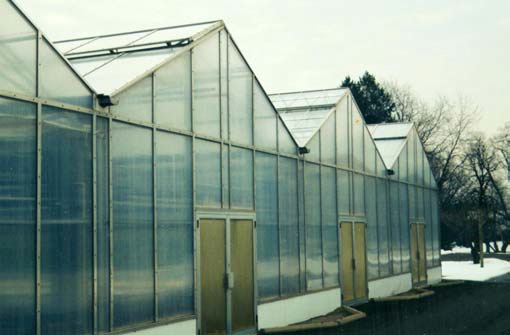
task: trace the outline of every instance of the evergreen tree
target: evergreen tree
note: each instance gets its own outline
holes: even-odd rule
[[[356,102],[368,124],[388,122],[394,121],[392,115],[395,105],[389,93],[378,83],[373,75],[366,71],[358,81],[354,81],[348,76],[343,80],[341,87],[350,88]]]

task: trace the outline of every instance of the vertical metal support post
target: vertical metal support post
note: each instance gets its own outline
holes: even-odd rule
[[[42,106],[40,102],[37,105],[37,168],[36,205],[36,334],[41,335],[41,237],[42,215],[41,206],[42,208],[42,162]]]
[[[277,156],[276,182],[277,211],[277,230],[278,252],[278,281],[279,287],[278,291],[280,296],[282,296],[282,275],[281,271],[282,267],[282,255],[281,246],[282,242],[281,233],[281,229],[280,198],[280,156],[278,151]]]
[[[304,239],[303,243],[304,249],[304,290],[305,292],[308,291],[308,283],[307,262],[307,252],[306,235],[307,237],[306,230],[307,221],[306,214],[306,202],[307,204],[306,197],[306,162],[303,155],[302,161],[303,185],[303,233]]]
[[[36,228],[36,236],[35,240],[36,246],[36,250],[35,287],[36,295],[35,300],[36,304],[35,308],[36,316],[35,324],[36,328],[36,335],[41,335],[41,223],[42,215],[41,207],[42,201],[41,197],[42,191],[42,106],[40,102],[37,105],[37,112],[36,123],[37,127],[36,134],[36,144],[37,148],[36,153]],[[42,35],[40,31],[37,31],[36,52],[36,96],[39,97],[41,84],[41,51]]]
[[[156,86],[155,74],[153,73],[151,78],[152,82],[152,95],[151,99],[152,113],[152,121],[153,125],[152,130],[152,160],[153,204],[153,260],[154,272],[153,276],[154,294],[154,321],[157,322],[159,313],[158,290],[158,226],[157,203],[157,154],[156,156],[157,148],[157,132],[155,124],[155,99],[156,93],[155,84]]]
[[[109,273],[110,301],[110,320],[110,331],[114,331],[114,256],[113,251],[114,247],[113,228],[113,222],[114,218],[113,209],[113,183],[112,176],[113,178],[112,153],[112,139],[113,141],[112,130],[113,122],[111,116],[108,120],[108,134],[109,138],[108,145],[108,186],[109,208]]]
[[[97,141],[96,137],[97,127],[97,116],[94,114],[92,118],[92,177],[93,181],[92,190],[92,197],[93,209],[92,218],[93,222],[92,226],[93,238],[93,333],[97,335],[98,327],[98,294],[97,290],[98,266],[97,252],[98,248],[97,223],[97,219],[98,215],[97,210]]]
[[[324,227],[323,204],[323,177],[322,179],[323,173],[322,157],[321,153],[322,149],[321,133],[320,129],[318,133],[319,147],[319,163],[320,161],[319,170],[319,206],[320,216],[319,214],[320,220],[320,239],[321,245],[320,249],[321,253],[321,270],[322,288],[326,287],[325,286],[324,267]]]

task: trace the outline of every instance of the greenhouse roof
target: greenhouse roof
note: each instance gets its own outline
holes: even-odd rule
[[[273,104],[278,111],[285,124],[300,147],[304,147],[327,119],[334,109],[339,100],[345,96],[349,90],[344,88],[336,88],[322,90],[306,91],[272,94],[269,96]]]
[[[378,150],[386,166],[390,168],[394,165],[406,143],[409,133],[413,127],[413,123],[385,123],[383,124],[373,124],[367,126]]]
[[[55,46],[63,54],[81,76],[99,93],[110,95],[115,94],[125,86],[164,62],[183,47],[187,46],[197,39],[223,24],[221,20],[200,23],[150,29],[114,34],[78,38],[53,42]]]

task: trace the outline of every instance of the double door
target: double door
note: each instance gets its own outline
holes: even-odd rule
[[[254,221],[250,219],[236,219],[228,217],[224,218],[204,218],[199,220],[200,250],[200,323],[201,334],[209,335],[224,334],[237,334],[250,333],[256,331],[255,284],[255,276]]]
[[[421,223],[412,223],[410,231],[411,237],[411,256],[412,274],[413,286],[418,286],[423,285],[427,283],[427,278],[426,255],[425,232],[425,224]]]
[[[365,229],[366,225],[364,222],[348,221],[342,221],[340,224],[340,243],[341,267],[340,271],[341,275],[342,300],[343,304],[353,304],[359,302],[367,301],[367,292],[366,245]]]

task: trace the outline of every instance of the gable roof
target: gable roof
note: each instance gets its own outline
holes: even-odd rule
[[[223,26],[223,21],[211,21],[191,24],[104,35],[85,37],[54,42],[55,46],[60,50],[81,76],[92,85],[96,92],[108,95],[114,95],[146,73],[150,72],[161,64],[166,62],[185,47],[219,27]]]
[[[321,127],[335,109],[336,104],[350,91],[345,88],[337,88],[333,89],[329,89],[309,91],[292,92],[286,93],[270,94],[269,97],[280,115],[281,118],[289,130],[292,136],[300,147],[304,147]]]
[[[367,125],[369,131],[381,156],[386,167],[390,168],[394,165],[398,158],[407,141],[408,136],[413,127],[413,123],[384,123],[382,124],[375,124]]]

